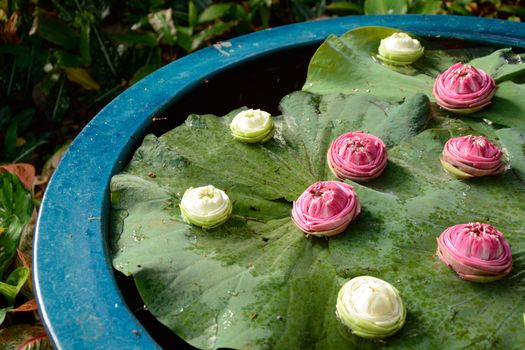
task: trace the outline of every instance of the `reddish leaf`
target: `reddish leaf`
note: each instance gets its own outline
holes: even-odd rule
[[[38,349],[43,350],[48,349],[52,349],[51,345],[47,336],[45,333],[43,333],[39,335],[28,340],[20,346],[19,346],[17,350],[23,350]]]
[[[26,324],[19,324],[5,328],[0,329],[0,349],[5,350],[26,350],[31,349],[48,350],[52,349],[50,342],[42,326],[33,326]]]
[[[31,299],[17,308],[15,309],[8,310],[8,312],[13,313],[19,312],[23,312],[36,311],[37,309],[37,305],[35,299]]]
[[[36,173],[34,166],[30,164],[26,163],[15,163],[11,164],[0,166],[0,169],[2,169],[18,176],[24,187],[30,191],[32,191]]]
[[[20,40],[17,34],[17,25],[18,19],[20,15],[19,11],[12,13],[12,14],[6,24],[0,26],[0,42],[10,44],[19,44]]]
[[[17,248],[17,256],[18,260],[21,264],[23,266],[29,268],[31,268],[31,264],[29,260],[21,250]]]
[[[64,154],[67,150],[70,144],[68,143],[62,146],[59,150],[54,153],[52,157],[47,160],[44,166],[40,175],[36,177],[35,184],[36,186],[40,186],[44,190],[46,185],[54,171],[58,166]]]

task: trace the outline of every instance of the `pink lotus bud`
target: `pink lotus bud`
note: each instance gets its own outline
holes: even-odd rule
[[[476,136],[468,135],[449,139],[445,145],[440,159],[443,166],[447,172],[454,176],[464,179],[481,176],[498,174],[504,171],[506,167],[503,161],[503,153],[499,148],[483,136]]]
[[[336,181],[319,181],[308,187],[293,204],[292,215],[292,219],[299,229],[303,231],[307,237],[312,236],[331,236],[336,235],[344,231],[349,224],[360,212],[361,207],[352,186],[342,182]]]
[[[464,280],[475,282],[489,282],[497,280],[505,276],[511,271],[512,263],[512,259],[510,247],[508,243],[504,238],[502,233],[488,224],[476,223],[469,223],[467,224],[460,224],[447,228],[437,239],[438,246],[437,250],[437,254],[442,261],[451,268]]]
[[[481,109],[490,103],[496,89],[496,84],[492,77],[482,70],[466,64],[457,63],[437,77],[434,85],[433,92],[438,104],[445,109],[455,113],[464,114],[472,113]]]
[[[342,135],[332,142],[327,154],[328,164],[334,175],[341,179],[348,179],[356,181],[369,181],[379,176],[385,168],[387,163],[386,147],[382,140],[373,135],[360,132],[349,132]]]

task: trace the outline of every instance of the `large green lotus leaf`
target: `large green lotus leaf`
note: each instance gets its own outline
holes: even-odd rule
[[[470,61],[470,64],[487,72],[494,78],[497,83],[502,82],[517,77],[525,72],[525,65],[522,63],[525,58],[525,54],[516,54],[508,48],[498,50],[487,56],[476,58]]]
[[[487,108],[473,114],[470,116],[477,118],[486,119],[498,124],[511,127],[525,127],[525,84],[518,84],[511,81],[506,81],[499,84],[491,104]]]
[[[336,92],[360,94],[371,94],[395,101],[401,101],[407,96],[417,93],[427,94],[433,100],[432,89],[436,76],[458,62],[467,62],[486,71],[497,80],[498,89],[491,105],[481,111],[470,115],[475,118],[485,118],[501,125],[511,127],[525,127],[525,100],[523,96],[525,85],[512,82],[511,79],[525,75],[525,54],[514,54],[511,49],[505,48],[492,52],[494,49],[484,47],[460,49],[442,49],[438,44],[421,40],[426,49],[423,57],[410,66],[397,67],[383,64],[377,56],[377,50],[380,40],[400,30],[384,27],[362,27],[351,30],[339,37],[332,35],[321,45],[310,61],[307,77],[303,90],[320,94],[327,94]]]
[[[525,183],[525,128],[508,128],[506,129],[499,129],[496,133],[499,137],[501,141],[504,145],[508,153],[510,166],[512,171]]]
[[[133,277],[144,302],[156,317],[189,343],[199,348],[272,349],[373,349],[379,346],[391,349],[413,349],[432,348],[521,349],[525,341],[522,314],[525,309],[523,220],[525,216],[524,185],[513,171],[467,182],[451,179],[440,167],[439,156],[448,137],[473,132],[468,125],[458,120],[431,121],[432,128],[423,131],[429,115],[429,99],[420,94],[409,97],[400,106],[369,95],[318,95],[297,91],[281,101],[282,116],[276,118],[277,132],[274,140],[264,144],[245,144],[234,141],[229,132],[229,123],[237,110],[224,117],[191,115],[184,124],[160,137],[147,136],[125,171],[112,179],[112,247],[114,268]],[[353,184],[362,204],[362,212],[343,234],[329,239],[306,239],[290,220],[291,201],[317,179],[334,179],[326,165],[326,154],[330,141],[348,130],[364,130],[388,139],[389,164],[381,178],[365,185]],[[436,238],[444,229],[453,224],[478,220],[491,223],[504,232],[512,247],[514,259],[513,272],[506,278],[493,284],[476,284],[462,281],[435,256]],[[358,275],[372,275],[389,281],[399,289],[408,307],[407,324],[398,334],[381,342],[361,339],[348,333],[338,322],[335,315],[337,292],[345,281]],[[183,222],[177,205],[186,187],[206,184],[226,189],[234,204],[233,216],[227,223],[215,229],[203,230]],[[501,141],[516,140],[513,136],[501,135]],[[523,155],[517,154],[518,162],[524,163]]]

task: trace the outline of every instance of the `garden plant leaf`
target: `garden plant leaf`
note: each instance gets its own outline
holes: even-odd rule
[[[0,349],[5,350],[49,350],[53,349],[51,343],[47,337],[44,328],[41,326],[33,326],[26,324],[20,324],[0,329]]]
[[[407,13],[407,0],[364,0],[364,10],[365,14],[369,15],[386,14],[403,14]]]
[[[29,223],[33,209],[33,204],[30,192],[24,188],[17,176],[11,173],[4,171],[0,176],[0,270],[0,281],[7,266],[11,263],[16,251],[24,225]]]
[[[457,119],[429,118],[429,99],[423,94],[407,94],[401,103],[364,93],[318,95],[300,91],[284,97],[280,106],[283,115],[274,118],[277,128],[275,139],[263,144],[246,144],[235,141],[230,134],[229,124],[238,109],[223,117],[208,115],[190,115],[185,123],[160,137],[148,135],[124,172],[115,176],[111,182],[112,195],[111,244],[114,268],[127,275],[132,275],[142,298],[152,314],[190,344],[203,349],[227,348],[284,349],[373,349],[380,345],[387,349],[436,348],[520,349],[525,340],[522,316],[525,307],[523,218],[525,214],[525,185],[517,172],[508,171],[499,176],[462,181],[451,178],[441,168],[439,157],[447,138],[474,132],[469,125]],[[326,153],[331,141],[348,130],[361,130],[386,138],[389,164],[381,177],[365,185],[353,183],[362,206],[361,213],[342,234],[328,239],[306,239],[290,219],[291,204],[313,181],[334,179],[326,163]],[[488,222],[503,232],[511,245],[514,258],[513,273],[497,283],[479,284],[464,282],[436,257],[436,237],[450,225],[472,221]],[[354,336],[341,327],[335,315],[337,292],[345,281],[358,275],[371,275],[391,282],[400,292],[408,308],[407,323],[399,333],[379,343]],[[178,205],[186,188],[208,184],[224,189],[233,202],[233,215],[225,224],[214,229],[206,230],[182,222]],[[511,164],[525,164],[525,155],[513,150],[509,153]],[[501,134],[501,142],[506,145],[516,141],[515,134]],[[470,124],[482,123],[470,118]]]
[[[30,272],[29,268],[25,267],[18,267],[10,273],[5,283],[0,281],[0,292],[5,298],[9,306],[13,306],[16,297],[26,282],[29,276]]]

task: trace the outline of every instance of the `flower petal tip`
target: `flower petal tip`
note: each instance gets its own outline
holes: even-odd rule
[[[451,175],[460,179],[466,179],[483,176],[499,174],[505,171],[507,168],[503,160],[503,153],[501,149],[489,140],[483,136],[478,136],[468,135],[449,139],[446,143],[440,157],[440,161],[444,169]]]
[[[236,140],[247,143],[262,143],[270,140],[274,136],[275,130],[275,125],[269,113],[258,109],[249,109],[240,112],[234,117],[230,125],[231,134]]]
[[[510,273],[512,266],[512,256],[509,244],[504,238],[502,233],[490,225],[482,223],[475,222],[473,223],[455,225],[448,228],[437,238],[437,255],[445,264],[457,273],[459,277],[467,281],[482,283],[490,282],[498,280]]]
[[[352,279],[345,283],[339,292],[336,307],[336,315],[340,322],[350,330],[354,334],[364,338],[386,338],[396,333],[404,326],[406,319],[406,307],[397,289],[387,282],[378,278],[369,276],[360,276]]]
[[[385,62],[392,65],[406,65],[411,64],[420,58],[424,53],[424,49],[418,40],[403,32],[397,32],[388,37],[381,40],[378,50],[378,57]]]
[[[226,222],[229,218],[232,212],[233,206],[228,196],[225,192],[211,185],[194,188],[190,187],[185,192],[180,203],[181,216],[185,222],[207,229],[219,226]]]
[[[387,156],[386,147],[383,141],[377,137],[373,135],[361,132],[349,132],[340,136],[335,140],[331,144],[327,154],[327,160],[329,167],[336,177],[343,180],[347,179],[359,182],[363,182],[370,181],[380,176],[387,165]]]
[[[293,204],[292,211],[292,219],[296,226],[308,237],[312,236],[317,237],[330,237],[342,233],[360,212],[361,208],[356,194],[351,186],[343,182],[335,181],[320,181],[313,184],[306,189]]]
[[[437,104],[448,111],[459,114],[469,114],[480,110],[490,104],[492,98],[496,90],[496,84],[493,78],[482,69],[478,69],[468,64],[456,63],[436,78],[433,89],[433,94],[436,99]]]

